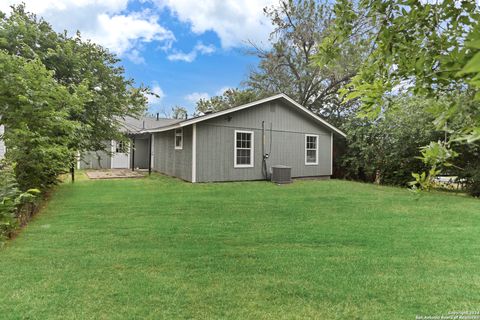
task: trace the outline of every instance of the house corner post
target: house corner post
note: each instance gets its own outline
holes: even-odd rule
[[[149,175],[151,175],[152,169],[152,135],[154,134],[150,133],[149,138],[149,150],[148,155],[149,153],[148,166],[148,171]]]
[[[132,159],[131,160],[132,168],[131,168],[133,172],[135,169],[135,138],[133,135],[132,140],[131,155]]]
[[[330,143],[331,150],[330,151],[330,176],[333,176],[333,171],[334,151],[334,147],[333,132],[331,132]]]
[[[196,171],[196,153],[197,147],[196,149],[197,139],[196,124],[193,124],[192,127],[192,165],[191,174],[192,178],[191,179],[192,183],[196,183],[197,182]]]

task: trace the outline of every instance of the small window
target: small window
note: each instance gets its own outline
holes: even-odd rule
[[[318,135],[305,135],[305,164],[308,165],[317,165],[318,163]]]
[[[179,129],[175,129],[175,149],[183,149],[183,129],[181,128]]]
[[[237,168],[253,167],[254,163],[253,158],[254,143],[253,136],[253,131],[240,131],[236,130],[235,133],[235,137],[234,160],[234,167]]]
[[[127,152],[127,148],[125,142],[123,141],[117,141],[116,144],[116,150],[115,148],[116,153],[125,153]]]

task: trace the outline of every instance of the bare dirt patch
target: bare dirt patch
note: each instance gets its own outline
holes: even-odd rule
[[[86,172],[86,175],[91,179],[110,179],[131,178],[140,178],[145,177],[146,173],[141,171],[133,171],[129,169],[109,169],[107,170],[91,170]]]

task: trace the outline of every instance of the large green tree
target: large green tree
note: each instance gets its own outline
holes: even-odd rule
[[[188,112],[186,108],[181,106],[177,106],[179,105],[172,107],[171,112],[171,113],[169,116],[169,118],[176,119],[187,119],[188,117]]]
[[[104,141],[122,137],[119,131],[120,119],[128,115],[137,116],[145,112],[146,100],[145,95],[149,90],[143,87],[135,88],[133,79],[125,79],[124,70],[117,62],[121,61],[112,53],[100,46],[82,39],[80,33],[71,37],[64,33],[56,33],[48,22],[25,11],[24,5],[13,6],[11,15],[0,14],[0,48],[11,54],[29,59],[39,59],[44,65],[47,70],[53,71],[53,78],[73,93],[80,84],[86,86],[89,95],[80,108],[70,110],[68,118],[80,122],[82,139],[75,141],[78,150],[99,150],[104,148]]]
[[[287,94],[300,103],[315,112],[325,117],[335,124],[339,124],[341,120],[350,109],[350,105],[341,104],[337,91],[357,74],[358,67],[366,56],[364,40],[360,31],[367,26],[362,16],[355,16],[352,29],[353,34],[347,41],[329,46],[330,50],[335,49],[336,55],[335,64],[314,64],[313,59],[319,51],[319,45],[330,35],[332,25],[335,21],[335,11],[333,5],[328,1],[304,0],[281,0],[278,4],[265,8],[265,13],[270,19],[274,26],[274,30],[270,37],[270,49],[263,49],[255,44],[253,53],[260,58],[259,66],[251,72],[246,84],[258,92],[269,94],[282,92]]]
[[[197,102],[196,109],[196,114],[202,114],[210,112],[215,112],[227,109],[244,104],[257,100],[263,97],[262,93],[251,89],[226,89],[222,95],[214,96],[208,99],[201,99]]]
[[[379,117],[375,119],[370,119],[353,115],[343,124],[342,128],[347,135],[347,143],[345,152],[342,157],[342,167],[347,178],[394,185],[405,185],[412,180],[411,173],[426,170],[426,165],[415,157],[419,155],[419,148],[434,140],[442,138],[444,133],[441,131],[437,131],[433,123],[433,116],[427,111],[440,102],[430,99],[424,99],[407,95],[401,95],[392,99],[388,109]]]
[[[15,164],[14,169],[22,191],[33,187],[45,189],[56,181],[58,175],[70,166],[72,151],[71,146],[78,138],[81,127],[80,122],[69,119],[69,114],[82,105],[85,97],[85,88],[78,87],[75,94],[70,93],[67,87],[58,83],[53,77],[53,72],[46,69],[39,59],[30,60],[22,57],[10,55],[1,49],[0,54],[0,124],[5,124],[6,128],[3,138],[8,151],[7,158]]]
[[[366,18],[372,27],[364,30],[363,37],[367,38],[370,46],[369,56],[361,63],[358,74],[345,86],[343,93],[347,101],[360,100],[361,114],[373,119],[380,117],[389,105],[388,101],[399,89],[405,89],[418,96],[447,101],[430,110],[437,129],[447,132],[446,138],[429,143],[422,151],[421,155],[425,163],[431,167],[430,174],[417,176],[419,185],[428,186],[434,175],[451,165],[451,161],[457,154],[453,149],[460,143],[471,144],[480,139],[480,24],[480,10],[475,1],[463,0],[422,1],[418,0],[368,0],[354,1],[342,0],[337,3],[337,18],[330,29],[330,36],[322,41],[317,58],[321,64],[330,59],[334,62],[335,57],[328,54],[332,46],[336,47],[348,41],[353,32],[351,21],[361,14]],[[353,10],[354,2],[359,4],[359,10]]]
[[[2,98],[2,109],[0,124],[5,124],[6,132],[4,137],[7,145],[7,157],[15,162],[20,185],[24,187],[44,187],[52,183],[58,174],[60,165],[73,168],[77,152],[89,150],[101,150],[105,148],[105,141],[125,139],[120,130],[121,119],[126,116],[137,116],[144,112],[146,105],[146,94],[150,91],[143,87],[136,88],[132,79],[126,79],[118,58],[103,47],[82,39],[79,33],[71,37],[65,33],[56,33],[48,22],[25,11],[24,5],[13,6],[8,16],[0,12],[0,48],[4,65],[11,67],[10,72],[2,71],[2,92],[6,93]],[[48,161],[44,162],[37,161],[39,168],[21,169],[22,166],[31,166],[35,158],[41,155],[53,156],[49,164],[56,169],[49,170]],[[28,171],[29,179],[23,176]],[[49,174],[48,179],[44,179],[44,174]]]

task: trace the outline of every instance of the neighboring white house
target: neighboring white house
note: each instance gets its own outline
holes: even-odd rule
[[[5,154],[6,149],[5,146],[4,142],[2,138],[2,136],[4,132],[4,126],[0,126],[0,159],[3,159]]]

